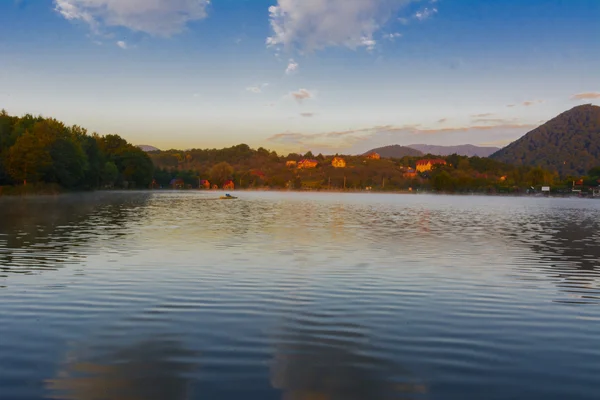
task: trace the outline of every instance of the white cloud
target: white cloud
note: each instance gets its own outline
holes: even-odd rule
[[[206,17],[206,7],[210,4],[210,0],[54,0],[55,10],[67,20],[75,21],[79,20],[88,24],[92,30],[97,33],[103,26],[114,27],[124,27],[134,31],[138,31],[160,36],[170,36],[182,32],[189,22],[200,20]]]
[[[289,75],[292,74],[298,70],[299,64],[292,59],[290,59],[287,67],[285,73]]]
[[[247,87],[246,90],[250,92],[255,93],[257,94],[262,93],[263,89],[267,87],[270,84],[266,83],[263,83],[263,84]]]
[[[367,37],[362,37],[361,40],[361,46],[363,46],[368,50],[366,51],[370,51],[374,50],[375,47],[377,42],[371,38]]]
[[[290,92],[289,95],[292,98],[301,103],[305,100],[314,98],[314,93],[306,89],[299,89],[298,91],[294,92]]]
[[[310,51],[335,46],[345,46],[353,49],[361,47],[372,49],[375,45],[374,36],[394,15],[401,8],[417,0],[277,0],[277,5],[269,7],[270,22],[272,30],[272,35],[266,39],[267,46],[296,47],[306,51]]]
[[[401,35],[403,34],[395,32],[397,33],[391,33],[383,35],[383,38],[388,40],[393,41],[397,38],[399,38],[403,36]]]
[[[424,9],[415,13],[414,17],[419,20],[421,21],[425,20],[429,18],[438,12],[437,8],[424,8]]]
[[[118,41],[117,40],[116,45],[122,49],[124,49],[124,50],[128,48],[128,46],[126,42],[124,41]]]

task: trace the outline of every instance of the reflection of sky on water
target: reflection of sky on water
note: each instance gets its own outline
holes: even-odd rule
[[[45,381],[48,398],[70,400],[96,400],[100,399],[119,400],[185,400],[190,398],[191,390],[189,375],[196,367],[187,360],[193,359],[194,354],[175,339],[167,337],[158,337],[128,345],[102,346],[97,343],[93,349],[73,349],[67,356],[56,376]]]
[[[276,339],[274,351],[275,355],[271,363],[271,384],[282,392],[282,400],[348,400],[371,399],[427,398],[427,386],[416,379],[412,374],[391,360],[376,356],[365,327],[350,323],[329,323],[319,319],[317,314],[299,314],[293,320],[289,320]]]
[[[0,208],[0,257],[0,386],[8,400],[42,398],[28,382],[45,382],[41,390],[55,398],[90,399],[100,386],[111,388],[113,398],[136,399],[151,396],[140,383],[149,376],[166,389],[162,398],[240,398],[273,399],[444,398],[470,391],[483,395],[491,387],[499,400],[529,389],[530,399],[543,392],[567,395],[570,385],[591,389],[598,371],[598,309],[600,201],[453,196],[405,196],[278,193],[239,193],[240,201],[217,201],[214,193],[164,191],[160,193],[107,193],[40,199],[0,199],[0,205],[13,205],[12,212]]]

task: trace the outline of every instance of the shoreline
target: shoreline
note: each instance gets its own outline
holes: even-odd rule
[[[210,193],[218,194],[229,193],[273,192],[284,193],[322,193],[326,194],[330,193],[349,194],[384,194],[407,195],[428,195],[451,196],[480,196],[503,197],[551,198],[567,198],[590,199],[600,199],[600,197],[586,196],[581,196],[574,194],[543,194],[539,192],[533,193],[514,193],[462,192],[443,192],[419,190],[369,190],[347,189],[298,190],[294,189],[275,189],[271,188],[243,189],[226,190],[220,189],[213,190],[197,189],[111,189],[89,190],[66,190],[55,187],[51,187],[35,188],[23,190],[22,187],[9,187],[8,192],[5,186],[0,188],[0,198],[41,197],[56,197],[66,195],[97,194],[124,193]]]

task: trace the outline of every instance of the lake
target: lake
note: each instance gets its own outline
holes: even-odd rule
[[[221,399],[347,400],[362,399],[598,399],[600,387],[600,201],[580,199],[366,194],[240,192],[238,200],[219,201],[217,192],[160,192],[102,193],[29,198],[0,198],[0,399],[146,400]]]

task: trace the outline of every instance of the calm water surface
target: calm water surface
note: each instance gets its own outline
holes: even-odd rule
[[[218,201],[214,193],[109,193],[32,199],[0,198],[0,400],[39,399],[110,400],[257,399],[316,400],[397,399],[600,399],[600,200],[356,194],[240,193],[240,200]]]

